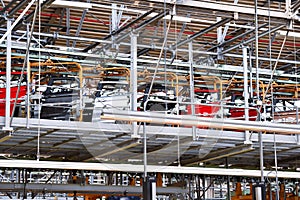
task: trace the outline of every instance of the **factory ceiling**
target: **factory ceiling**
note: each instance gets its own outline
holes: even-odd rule
[[[231,87],[228,82],[235,81],[235,89],[243,88],[241,81],[244,76],[243,62],[247,62],[247,69],[253,80],[258,81],[260,86],[268,87],[272,82],[276,87],[275,92],[281,93],[292,90],[298,92],[297,86],[299,75],[299,59],[300,21],[298,1],[262,0],[253,1],[247,0],[151,0],[144,1],[130,0],[125,1],[111,0],[93,0],[81,1],[43,0],[38,8],[38,2],[33,0],[1,0],[2,8],[0,22],[0,33],[1,37],[0,52],[5,60],[7,28],[10,24],[12,28],[12,50],[13,64],[21,66],[27,53],[29,53],[29,61],[33,63],[39,61],[44,62],[48,60],[59,63],[68,62],[76,62],[82,66],[84,76],[94,75],[97,70],[110,67],[124,67],[130,69],[132,62],[132,53],[133,39],[136,38],[136,60],[139,73],[168,72],[176,74],[183,85],[189,85],[190,68],[192,64],[195,77],[212,76],[221,81],[222,89]],[[115,124],[82,122],[28,119],[30,120],[15,118],[12,123],[13,131],[9,138],[0,144],[0,154],[5,158],[35,159],[38,151],[40,159],[60,161],[95,161],[111,163],[126,163],[141,164],[143,160],[143,138],[132,137],[128,123]],[[149,164],[158,165],[174,165],[193,166],[197,165],[220,166],[227,162],[234,167],[251,168],[259,168],[259,139],[256,129],[238,130],[228,126],[215,128],[200,127],[194,134],[190,125],[178,127],[165,123],[168,125],[147,124]],[[265,165],[270,168],[275,165],[274,148],[278,151],[278,165],[283,168],[297,169],[299,164],[299,137],[291,131],[287,133],[270,131],[266,128],[263,137],[264,142]],[[244,136],[250,136],[252,143]],[[31,69],[38,71],[37,65]],[[288,88],[282,92],[281,87]],[[140,127],[139,134],[144,133]],[[1,123],[5,123],[4,117]],[[298,99],[297,94],[294,99]],[[3,137],[7,135],[5,131]]]

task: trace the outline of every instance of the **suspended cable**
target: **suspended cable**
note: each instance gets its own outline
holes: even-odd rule
[[[274,152],[274,156],[275,174],[275,185],[276,189],[275,190],[276,194],[275,196],[276,200],[279,200],[279,192],[278,173],[278,167],[277,152],[276,135],[274,131],[273,133],[273,138]],[[269,63],[270,69],[272,72],[272,44],[271,33],[270,31],[271,27],[270,6],[270,0],[268,0],[268,12],[269,16],[268,16],[269,34]],[[273,76],[271,75],[270,81],[269,81],[271,89],[271,107],[272,119],[274,119],[274,114],[275,116],[274,110],[275,112],[274,105],[274,99],[273,86],[272,82]],[[276,67],[278,62],[277,62],[274,67],[274,71]],[[268,87],[266,91],[267,93],[268,89]],[[272,75],[274,72],[273,70]],[[278,58],[279,60],[279,57]],[[264,98],[265,100],[265,97]]]
[[[172,14],[167,28],[167,29],[165,33],[165,36],[162,46],[158,59],[153,75],[150,86],[148,93],[147,95],[146,93],[146,99],[145,103],[149,98],[149,94],[150,95],[152,90],[155,78],[157,74],[159,64],[164,50],[165,45],[166,45],[168,33],[169,33],[170,27],[173,17],[173,16]]]
[[[275,73],[277,66],[280,57],[284,46],[288,35],[289,31],[287,31],[283,41],[278,55],[273,69],[271,74],[270,81],[269,81],[263,96],[263,100],[262,98],[263,102],[265,99],[271,84],[272,84],[273,77]]]

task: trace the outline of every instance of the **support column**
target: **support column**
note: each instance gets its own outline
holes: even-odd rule
[[[11,90],[11,31],[9,31],[11,27],[11,19],[7,19],[7,32],[6,51],[6,89],[5,114],[5,126],[2,130],[11,132],[13,130],[10,126],[10,113],[11,109],[10,108]],[[9,135],[11,134],[10,132]]]
[[[296,124],[299,124],[299,108],[300,107],[296,106]],[[296,134],[297,144],[298,145],[300,145],[300,135],[298,134]]]
[[[228,174],[227,179],[227,199],[231,199],[230,184],[230,177]],[[226,157],[226,169],[230,168],[229,167],[228,157]]]
[[[31,72],[29,56],[26,57],[27,73],[26,75],[27,79],[27,88],[26,105],[26,110],[25,108],[26,114],[26,127],[29,128],[30,109],[30,92],[31,76]],[[27,24],[26,34],[27,36],[27,45],[28,49],[26,50],[30,51],[30,38],[31,36],[29,24]]]
[[[130,106],[131,111],[137,111],[137,69],[137,40],[138,34],[132,32],[131,35],[131,57],[130,84],[130,102],[131,108]],[[132,125],[132,135],[130,135],[134,138],[136,138],[138,137],[137,128],[137,122],[133,122]]]
[[[248,66],[247,51],[247,47],[245,46],[243,46],[243,66],[244,84],[244,111],[245,121],[249,121],[249,99],[248,82]],[[251,144],[252,142],[250,140],[250,135],[248,130],[246,130],[245,133],[244,137],[245,137],[244,143],[247,144]]]
[[[291,4],[291,0],[286,0],[286,13],[290,13]]]
[[[224,33],[225,35],[223,36],[222,30],[222,26],[221,26],[217,28],[217,39],[218,45],[222,43],[223,43],[224,39],[226,35],[226,32],[228,28],[228,25],[226,29],[225,27]],[[217,49],[217,57],[219,60],[223,60],[224,58],[223,54],[222,53],[223,48],[222,46],[218,46]],[[221,17],[217,17],[217,22],[218,22],[222,20]]]
[[[194,95],[194,78],[193,61],[193,45],[192,41],[190,42],[189,43],[189,61],[190,73],[189,71],[190,77],[190,90],[191,106],[191,112],[192,116],[195,116],[195,112]],[[193,140],[197,139],[196,138],[196,128],[194,125],[192,128],[192,132]]]

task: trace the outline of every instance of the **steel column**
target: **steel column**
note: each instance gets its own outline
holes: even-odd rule
[[[248,48],[247,46],[243,46],[243,61],[244,73],[243,71],[244,79],[244,109],[245,107],[244,113],[245,117],[245,121],[249,121],[249,99],[248,82],[248,55],[247,57],[248,51],[247,53]],[[249,132],[247,129],[245,132],[245,139],[244,143],[247,144],[251,143],[250,138]]]
[[[137,63],[137,39],[138,35],[139,34],[131,32],[131,54],[130,81],[130,99],[131,111],[137,111],[137,79],[138,75],[137,68],[138,70]],[[137,136],[138,138],[137,129],[137,122],[133,122],[132,125],[132,137],[136,138]]]
[[[70,34],[70,8],[66,8],[66,35],[69,36]],[[69,47],[70,46],[70,42],[68,38],[66,41],[66,46]]]
[[[189,64],[190,84],[190,90],[191,106],[192,116],[195,116],[195,112],[194,95],[194,78],[193,61],[193,44],[191,40],[189,43]],[[197,139],[196,138],[196,127],[194,126],[193,125],[192,130],[193,140]]]
[[[224,30],[224,34],[223,36],[222,30],[222,26],[221,26],[217,28],[217,43],[220,44],[223,42],[226,35],[226,33],[228,29],[229,25],[228,27],[228,24]],[[222,51],[223,47],[222,46],[218,46],[217,49],[217,57],[219,60],[223,60],[224,58],[223,53],[222,55]],[[217,17],[217,20],[218,22],[221,21],[221,17]]]
[[[7,131],[11,131],[13,130],[11,126],[10,128],[10,111],[11,111],[10,107],[11,101],[10,103],[11,97],[11,31],[9,31],[11,28],[11,19],[7,19],[7,33],[6,50],[6,92],[5,111],[5,127],[2,128],[2,130]]]
[[[291,0],[285,0],[286,4],[286,12],[288,15],[291,11]]]

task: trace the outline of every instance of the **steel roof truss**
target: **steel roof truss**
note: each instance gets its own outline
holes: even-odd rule
[[[226,18],[222,20],[202,30],[192,35],[186,39],[181,41],[176,44],[172,46],[172,49],[178,48],[178,47],[187,43],[204,34],[208,32],[225,24],[231,21],[231,18]]]
[[[89,9],[84,9],[84,10],[81,17],[79,24],[77,28],[77,30],[75,34],[75,37],[78,37],[82,28],[82,27],[84,20],[85,17],[88,10]],[[76,40],[74,40],[72,46],[72,48],[75,48],[76,44]],[[87,3],[90,3],[90,0],[87,0]]]
[[[245,41],[243,41],[240,43],[224,50],[223,53],[226,53],[231,51],[237,48],[241,47],[241,45],[245,45],[249,43],[254,41],[255,39],[255,37],[252,37]],[[258,35],[258,38],[268,35],[270,33],[272,33],[284,27],[286,25],[281,25],[279,26],[278,26],[269,30],[266,31]]]
[[[218,2],[218,3],[204,1],[188,0],[184,0],[186,1],[178,2],[175,4],[178,6],[186,6],[204,9],[208,9],[222,11],[236,13],[240,13],[253,15],[255,14],[255,10],[253,7],[249,7],[244,5],[231,4],[226,4]],[[277,11],[258,8],[257,12],[259,16],[264,16],[273,18],[290,19],[290,17],[289,13]],[[149,1],[163,3],[165,2],[170,4],[174,4],[172,0],[147,0]]]

